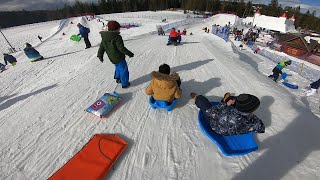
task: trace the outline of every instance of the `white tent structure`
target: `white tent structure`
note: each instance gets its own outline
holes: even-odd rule
[[[287,16],[285,12],[281,17],[276,17],[261,15],[260,11],[259,10],[255,13],[254,17],[248,17],[244,19],[243,18],[243,23],[251,24],[249,23],[251,23],[257,27],[265,28],[265,29],[277,31],[284,33],[289,32],[295,31],[294,20],[294,16],[289,19],[287,19]]]

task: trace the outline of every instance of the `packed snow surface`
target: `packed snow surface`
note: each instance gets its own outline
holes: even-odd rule
[[[302,89],[292,90],[270,80],[267,76],[276,64],[258,55],[254,55],[249,49],[240,51],[236,47],[213,35],[203,32],[201,27],[215,25],[214,20],[191,24],[181,28],[187,28],[188,33],[193,32],[192,36],[183,36],[182,44],[178,46],[166,46],[167,37],[148,32],[155,31],[155,25],[149,26],[147,17],[131,17],[129,21],[142,23],[146,28],[122,30],[125,46],[136,55],[127,59],[130,74],[131,88],[123,89],[113,80],[114,68],[105,54],[105,62],[101,63],[96,56],[100,41],[101,22],[94,20],[88,21],[82,17],[67,20],[59,29],[60,22],[38,23],[39,28],[8,28],[6,34],[19,34],[10,38],[16,44],[25,42],[18,37],[30,36],[32,42],[36,43],[36,35],[43,33],[48,37],[45,42],[39,44],[36,48],[46,58],[42,61],[31,63],[22,52],[15,53],[18,60],[17,65],[0,74],[0,179],[46,179],[59,169],[85,145],[95,133],[115,133],[127,141],[129,146],[116,163],[114,169],[107,174],[105,179],[123,180],[134,179],[203,179],[231,179],[236,180],[259,179],[320,179],[319,109],[312,112],[312,107],[319,107],[319,94],[307,98]],[[188,95],[192,92],[205,95],[212,101],[219,101],[226,91],[236,94],[245,93],[253,94],[260,98],[261,104],[255,113],[265,123],[266,133],[256,135],[256,140],[259,146],[258,150],[247,155],[238,157],[224,157],[218,148],[200,129],[197,121],[198,109]],[[176,107],[171,113],[161,109],[153,110],[148,103],[148,97],[144,91],[151,79],[150,73],[164,63],[170,64],[172,71],[178,72],[182,80],[183,97],[179,99]],[[106,92],[115,91],[123,98],[118,107],[105,118],[101,119],[83,111]],[[93,47],[85,50],[84,42],[73,42],[68,38],[73,34],[78,34],[76,25],[79,21],[90,28],[91,32],[89,37]],[[302,87],[306,86],[311,82],[288,70],[288,79]],[[150,23],[161,23],[161,13],[157,11],[159,18],[150,19]],[[129,17],[113,17],[119,21],[128,22]],[[51,32],[54,27],[59,33]],[[144,13],[153,16],[152,12]],[[163,16],[171,13],[165,12]]]

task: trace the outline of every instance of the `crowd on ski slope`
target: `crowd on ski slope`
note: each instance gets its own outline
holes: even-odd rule
[[[250,132],[261,133],[265,133],[265,127],[261,119],[259,119],[253,112],[260,106],[260,101],[256,96],[249,94],[241,94],[237,96],[233,96],[228,92],[226,92],[219,105],[212,106],[209,100],[205,97],[196,93],[191,93],[190,95],[195,101],[196,106],[206,115],[206,119],[208,120],[213,131],[222,135],[234,135],[250,133]],[[114,78],[117,83],[121,84],[122,88],[129,88],[130,86],[128,65],[125,56],[134,57],[134,53],[129,50],[124,46],[124,42],[120,33],[120,24],[116,21],[109,21],[107,24],[107,30],[100,32],[102,40],[98,51],[97,56],[102,63],[104,62],[104,54],[106,53],[110,61],[115,67],[115,71]],[[181,87],[180,89],[181,81],[179,76],[176,72],[171,73],[169,64],[161,64],[158,71],[153,71],[151,74],[152,79],[145,91],[146,94],[152,96],[152,101],[164,101],[168,106],[175,100],[181,98],[182,92]],[[27,42],[24,51],[26,55],[31,61],[42,60],[44,57],[33,47]],[[283,68],[291,64],[291,61],[282,61],[272,70],[273,74],[269,76],[276,82],[282,73]],[[176,32],[175,28],[172,28],[168,40],[168,45],[173,44],[181,43],[181,34],[186,35],[186,30]],[[86,49],[92,47],[89,38],[90,29],[78,23],[77,26],[79,29],[79,35],[84,38]],[[4,52],[4,60],[6,65],[9,63],[15,66],[17,62],[15,57]],[[307,95],[312,95],[319,89],[320,79],[319,80],[310,84],[311,90],[308,91]],[[5,70],[5,65],[0,62],[0,67],[1,71]],[[159,35],[163,33],[160,28]]]

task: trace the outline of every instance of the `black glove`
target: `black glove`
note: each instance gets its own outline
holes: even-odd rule
[[[134,54],[132,53],[128,55],[130,58],[134,57]]]
[[[103,57],[98,57],[101,62],[103,63],[104,59],[103,61]]]

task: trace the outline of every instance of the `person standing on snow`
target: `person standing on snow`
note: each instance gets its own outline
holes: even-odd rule
[[[86,46],[85,50],[86,49],[87,49],[91,47],[91,44],[89,40],[88,35],[90,33],[90,29],[86,27],[85,27],[79,23],[78,22],[77,26],[79,29],[79,34],[77,35],[81,35],[84,39]]]
[[[38,35],[38,39],[42,42],[42,37]]]
[[[272,70],[273,74],[274,75],[270,75],[267,77],[272,78],[273,78],[274,81],[277,82],[279,75],[282,74],[282,69],[287,66],[290,65],[291,65],[292,61],[291,60],[287,61],[283,60],[284,61],[279,62],[277,66]]]
[[[9,62],[12,66],[15,66],[17,61],[16,62],[16,58],[13,56],[6,53],[3,53],[4,59],[5,64],[8,65]]]
[[[108,29],[108,31],[102,31],[100,32],[102,40],[99,48],[97,56],[101,62],[104,62],[103,58],[104,52],[106,52],[110,60],[115,66],[115,69],[114,80],[115,78],[117,83],[121,83],[122,87],[122,88],[126,88],[130,86],[129,77],[129,73],[127,63],[125,59],[125,55],[129,55],[127,56],[132,57],[135,55],[125,47],[124,44],[123,40],[120,34],[120,24],[116,21],[109,21],[107,25]]]

